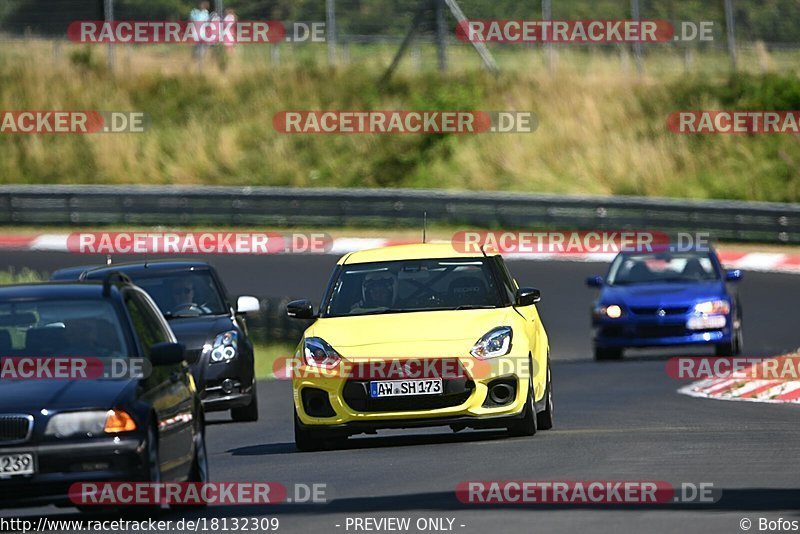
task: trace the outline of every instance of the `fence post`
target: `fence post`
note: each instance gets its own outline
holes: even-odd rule
[[[554,73],[553,48],[553,44],[549,42],[544,43],[545,51],[545,60],[549,73]],[[552,0],[542,0],[542,21],[548,21],[552,20]]]
[[[104,0],[104,18],[105,22],[110,23],[114,22],[114,15],[113,0]],[[113,73],[115,66],[115,59],[114,44],[109,42],[108,47],[108,64],[109,68]]]
[[[634,44],[634,53],[637,72],[640,76],[643,71],[642,46],[641,41],[636,41]],[[631,5],[632,19],[637,22],[641,20],[639,0],[631,0]]]
[[[725,0],[725,6],[727,37],[732,70],[735,72],[737,69],[737,57],[735,31],[735,16],[733,6],[733,0]]]
[[[337,54],[336,25],[335,4],[335,0],[326,0],[326,35],[328,47],[328,59],[330,67],[335,67],[337,62]]]

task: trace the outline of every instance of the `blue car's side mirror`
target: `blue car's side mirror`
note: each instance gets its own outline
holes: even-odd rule
[[[594,275],[596,276],[591,276],[586,279],[586,285],[589,287],[602,287],[604,282],[603,278],[600,276]]]
[[[725,277],[726,281],[731,282],[735,282],[740,281],[743,275],[742,271],[738,269],[734,269],[736,270],[731,270],[726,272],[726,276]]]

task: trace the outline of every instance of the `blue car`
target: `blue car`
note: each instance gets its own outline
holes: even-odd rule
[[[596,275],[587,279],[587,286],[601,288],[600,294],[592,309],[592,322],[595,329],[594,352],[596,360],[616,360],[622,358],[624,349],[630,347],[654,347],[700,345],[713,345],[717,356],[739,355],[742,345],[742,309],[737,295],[729,283],[739,281],[743,274],[738,270],[724,271],[715,251],[695,251],[680,252],[621,253],[611,263],[606,279]]]

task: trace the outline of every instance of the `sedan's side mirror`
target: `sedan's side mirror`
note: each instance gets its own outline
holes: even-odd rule
[[[515,296],[515,305],[522,307],[529,306],[540,302],[541,298],[541,293],[539,289],[525,287],[517,289]]]
[[[314,312],[312,303],[306,299],[290,301],[287,306],[287,316],[296,319],[310,319],[314,318]]]
[[[726,272],[726,276],[725,277],[726,281],[731,282],[737,282],[742,279],[743,274],[741,270],[737,269],[731,270]]]
[[[240,296],[237,301],[237,305],[236,312],[244,314],[250,312],[258,312],[260,309],[260,304],[257,298],[250,296]]]
[[[600,276],[594,275],[596,276],[591,276],[586,279],[586,285],[589,287],[598,287],[598,288],[603,286],[604,282],[603,278]]]
[[[150,359],[153,366],[164,366],[177,364],[184,361],[185,353],[185,347],[183,343],[160,342],[151,346],[150,351]]]

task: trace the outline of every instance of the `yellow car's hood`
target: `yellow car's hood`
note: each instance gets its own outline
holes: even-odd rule
[[[306,337],[321,337],[345,357],[376,357],[451,356],[469,351],[477,340],[490,330],[499,326],[511,325],[520,318],[511,306],[505,308],[450,311],[432,311],[331,318],[320,319],[306,331]]]

